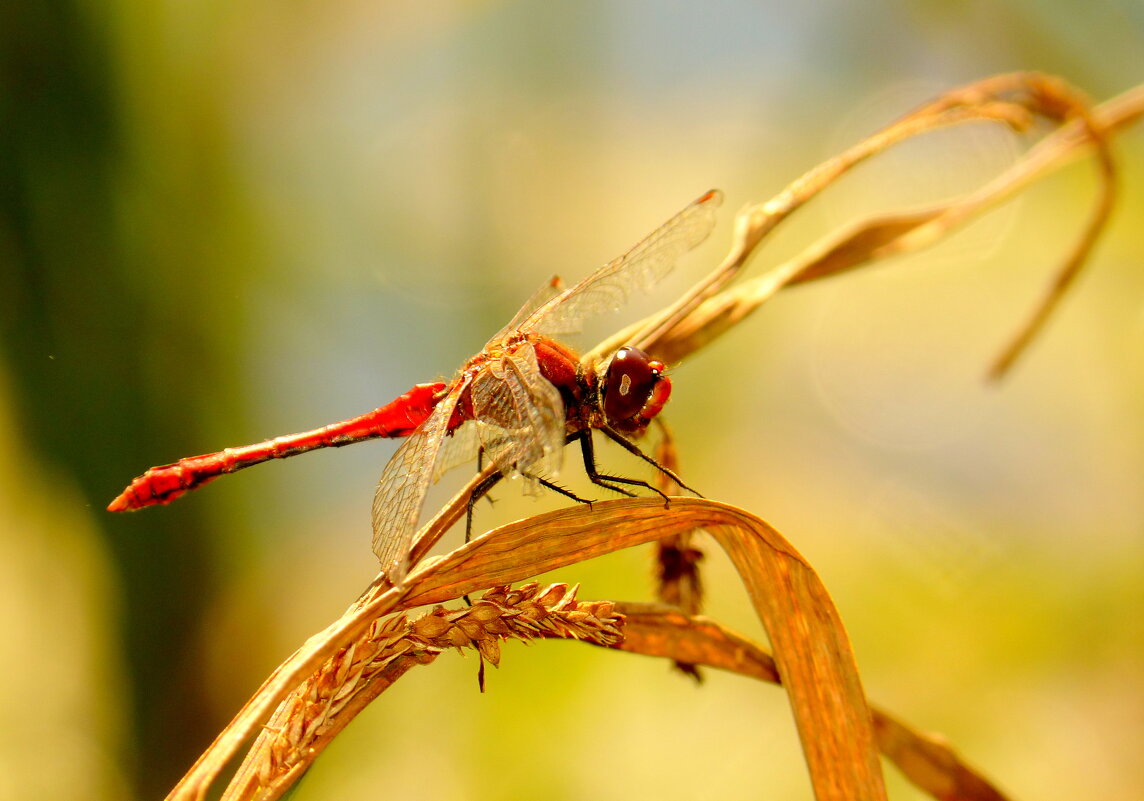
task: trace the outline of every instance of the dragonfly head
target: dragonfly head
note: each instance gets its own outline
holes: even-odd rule
[[[665,374],[666,366],[638,348],[624,347],[617,351],[604,373],[602,385],[602,407],[609,424],[618,430],[634,433],[642,432],[656,415],[660,412],[670,396],[672,384]]]

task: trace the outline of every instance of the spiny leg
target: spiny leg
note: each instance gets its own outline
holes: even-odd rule
[[[602,473],[597,469],[592,439],[590,430],[584,430],[573,436],[581,441],[580,442],[585,470],[592,483],[602,486],[630,497],[635,497],[633,493],[613,485],[620,484],[642,487],[659,495],[667,502],[668,496],[648,482],[642,480],[611,475]]]
[[[587,504],[590,508],[593,503],[591,499],[582,498],[569,490],[537,475],[528,474],[528,477],[535,479],[540,485],[558,494],[577,502]],[[628,493],[616,487],[616,491]]]
[[[503,477],[501,473],[497,472],[491,474],[477,485],[470,494],[467,500],[466,507],[465,541],[466,545],[471,541],[473,513],[475,505],[481,498],[486,496],[490,489],[498,483]],[[461,597],[468,607],[472,607],[472,601],[467,593]],[[480,679],[483,692],[483,664],[482,662]],[[482,459],[478,455],[478,465]]]
[[[635,497],[634,493],[618,485],[639,486],[654,492],[667,500],[668,496],[650,483],[642,480],[606,474],[597,470],[593,443],[590,430],[584,430],[567,438],[568,445],[577,438],[580,442],[585,471],[592,483],[628,497]],[[646,461],[681,487],[702,498],[699,493],[684,483],[676,473],[644,453],[634,444],[610,428],[604,427],[602,431],[611,439],[633,454]],[[467,501],[466,510],[465,544],[472,540],[472,522],[475,505],[482,498],[504,477],[500,472],[491,475],[474,488]],[[566,489],[538,475],[527,474],[546,488],[577,502],[591,505],[592,501],[581,497]],[[482,468],[484,452],[483,447],[478,453],[478,470]]]
[[[684,483],[676,473],[650,456],[644,453],[640,448],[618,432],[608,426],[600,429],[606,436],[629,452],[647,462],[682,488],[701,498],[702,494]],[[661,495],[665,494],[656,490]]]
[[[472,524],[474,507],[504,476],[498,472],[492,474],[474,488],[467,501],[466,508],[465,545],[472,541]],[[528,474],[524,474],[528,477],[535,479],[540,485],[554,492],[579,503],[585,503],[591,507],[592,501],[579,496],[567,489],[539,476]],[[471,599],[467,594],[462,597],[467,606],[472,607]],[[483,664],[482,662],[480,680],[483,692]],[[619,488],[613,488],[617,491],[630,496],[631,494]],[[478,455],[478,464],[482,460]]]
[[[467,501],[465,537],[464,542],[469,543],[472,539],[472,521],[475,505],[504,477],[499,473],[494,473],[479,484],[470,495]],[[579,496],[571,491],[540,476],[532,474],[523,474],[527,477],[534,479],[542,486],[549,490],[579,503],[591,505],[593,501]],[[619,488],[613,488],[618,492],[629,495],[626,491]]]
[[[469,496],[466,506],[466,522],[464,543],[469,543],[472,538],[472,524],[474,507],[503,477],[502,473],[496,472],[489,476],[477,485]]]

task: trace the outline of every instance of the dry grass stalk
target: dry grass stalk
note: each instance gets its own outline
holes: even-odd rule
[[[439,606],[415,620],[403,614],[372,622],[364,636],[337,652],[283,702],[265,728],[222,798],[275,800],[306,770],[322,751],[363,708],[413,666],[431,664],[444,650],[474,648],[482,660],[498,666],[500,659],[500,642],[511,638],[526,641],[544,638],[580,640],[600,646],[613,646],[622,640],[622,619],[608,602],[581,603],[576,601],[576,589],[560,583],[542,588],[533,582],[514,589],[494,587],[471,607],[453,610]]]
[[[763,647],[710,619],[686,615],[671,607],[649,604],[620,602],[614,608],[625,617],[624,641],[612,647],[626,651],[720,669],[774,684],[782,684],[774,658]],[[1006,801],[1006,796],[981,774],[964,762],[950,746],[941,739],[918,732],[876,707],[870,707],[879,750],[917,787],[934,798],[944,801]]]
[[[657,542],[657,594],[663,602],[691,614],[697,614],[702,606],[703,591],[702,580],[698,566],[704,554],[692,545],[694,531],[685,531],[669,537],[665,537]],[[658,426],[662,434],[653,454],[657,462],[678,475],[680,470],[680,464],[674,438],[667,424],[657,419]],[[657,473],[655,481],[659,490],[668,495],[678,495],[681,489],[664,473]]]
[[[849,641],[836,608],[815,571],[785,538],[762,520],[741,509],[709,500],[683,497],[671,499],[669,514],[659,498],[626,499],[557,510],[499,527],[411,575],[405,604],[436,603],[485,586],[516,581],[625,548],[658,541],[663,537],[702,528],[727,552],[775,649],[777,666],[786,688],[817,799],[886,798],[869,711]]]
[[[1060,79],[1037,73],[1016,73],[986,79],[949,92],[805,174],[768,202],[746,207],[736,216],[730,251],[711,273],[671,307],[621,331],[598,345],[590,354],[597,357],[625,343],[639,346],[671,364],[682,360],[734,326],[783,288],[824,278],[935,244],[971,219],[1000,204],[1039,179],[1095,149],[1100,181],[1099,197],[1078,241],[1053,279],[1045,296],[993,365],[989,375],[999,378],[1034,339],[1083,265],[1109,215],[1114,199],[1115,173],[1107,145],[1108,137],[1137,122],[1144,113],[1144,85],[1091,109],[1083,95]],[[829,236],[807,248],[801,255],[734,289],[727,289],[772,229],[861,162],[908,138],[946,127],[971,122],[1000,122],[1022,132],[1039,116],[1060,125],[1005,172],[970,195],[927,210],[876,218]]]
[[[616,550],[654,542],[663,537],[703,527],[726,549],[747,586],[748,594],[778,653],[778,669],[786,686],[818,799],[885,798],[870,715],[849,643],[836,609],[813,569],[779,533],[744,510],[707,500],[675,497],[668,515],[660,498],[611,501],[557,510],[497,528],[440,558],[423,562],[409,575],[401,589],[387,589],[378,581],[338,622],[310,640],[268,680],[168,798],[177,799],[204,798],[212,781],[244,742],[258,731],[272,709],[290,697],[292,691],[327,659],[366,633],[377,617],[400,609],[440,603],[483,588],[518,581]],[[445,524],[451,513],[459,516],[456,500],[427,530]],[[251,773],[244,765],[239,774]]]
[[[691,615],[698,615],[702,608],[703,594],[702,576],[698,568],[705,554],[693,545],[695,531],[683,531],[677,534],[663,538],[656,543],[655,574],[657,596],[662,602]],[[661,418],[656,419],[662,435],[655,448],[654,459],[677,475],[680,471],[678,452],[671,430]],[[665,473],[656,473],[656,484],[658,489],[666,494],[678,494],[681,490]],[[696,666],[682,660],[675,660],[674,665],[678,670],[697,681],[702,681],[702,676]]]

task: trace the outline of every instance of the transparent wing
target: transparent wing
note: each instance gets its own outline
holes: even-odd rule
[[[456,467],[474,461],[477,456],[481,444],[476,425],[470,422],[465,422],[446,436],[435,469],[431,482],[436,482],[442,475]]]
[[[438,475],[436,467],[451,416],[464,386],[453,391],[435,407],[434,411],[419,428],[402,443],[384,469],[376,489],[372,507],[373,550],[393,584],[399,584],[407,573],[409,551],[428,488]]]
[[[559,276],[553,276],[550,280],[540,287],[523,305],[510,322],[493,337],[489,342],[498,342],[515,331],[533,314],[540,308],[559,295],[564,291],[565,287]]]
[[[619,309],[634,289],[648,289],[670,271],[679,257],[705,240],[715,225],[715,210],[722,202],[722,193],[712,189],[694,201],[651,233],[622,256],[602,267],[582,281],[541,306],[519,324],[520,330],[554,335],[577,332],[581,320],[591,315]]]
[[[483,371],[472,380],[471,394],[478,433],[488,459],[504,474],[510,476],[524,472],[556,476],[562,464],[565,422],[565,410],[559,391],[540,373],[533,347],[525,341],[499,358],[490,360]]]

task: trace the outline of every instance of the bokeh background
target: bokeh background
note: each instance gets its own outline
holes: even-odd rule
[[[323,424],[371,409],[418,382],[450,375],[553,272],[574,280],[621,251],[700,192],[717,185],[728,194],[717,233],[651,297],[592,327],[579,345],[672,298],[722,255],[734,209],[769,197],[809,167],[943,89],[997,72],[1033,68],[1061,74],[1100,100],[1144,79],[1144,10],[1137,1],[984,3],[561,2],[21,2],[4,3],[0,25],[0,800],[161,798],[278,661],[347,606],[374,575],[367,508],[392,443],[365,444],[261,467],[226,479],[169,507],[116,517],[102,509],[129,479],[154,464]],[[786,294],[674,372],[676,392],[669,409],[688,479],[708,496],[742,505],[780,528],[819,570],[848,624],[870,697],[919,728],[940,732],[1017,799],[1138,799],[1144,790],[1144,368],[1144,136],[1134,130],[1115,144],[1123,168],[1121,203],[1087,273],[1011,380],[994,388],[981,379],[990,358],[1034,302],[1079,229],[1093,196],[1093,167],[1079,163],[934,251]],[[406,677],[347,731],[308,775],[296,798],[809,798],[810,789],[783,693],[711,671],[698,687],[653,660],[554,643],[509,647],[484,696],[476,693],[476,660],[450,655]],[[949,194],[1009,162],[1021,142],[998,130],[976,129],[922,141],[858,173],[794,218],[756,258],[752,275],[848,220]],[[649,554],[631,551],[551,577],[583,583],[583,597],[648,598]],[[710,613],[762,638],[725,559],[709,556]],[[558,504],[503,491],[476,523],[486,526]],[[892,798],[920,797],[888,768]],[[612,470],[640,469],[609,450]]]

